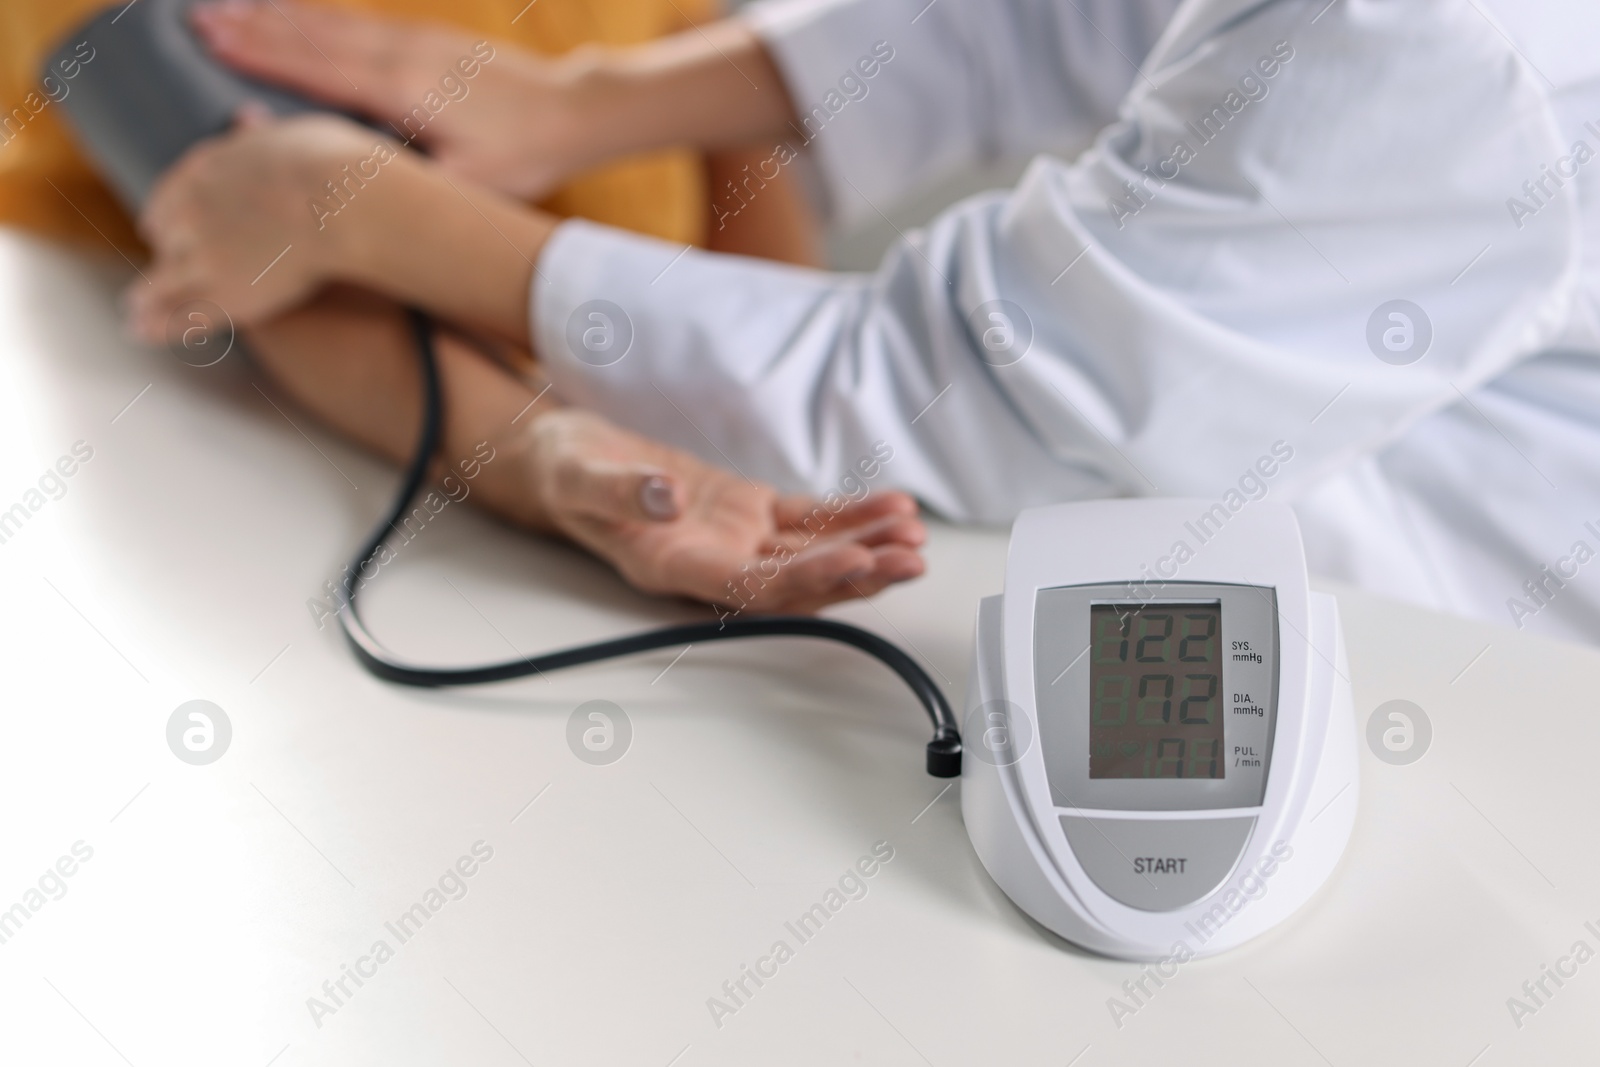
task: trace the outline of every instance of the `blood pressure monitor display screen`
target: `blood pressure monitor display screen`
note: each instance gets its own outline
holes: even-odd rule
[[[1225,775],[1220,601],[1204,602],[1097,603],[1091,605],[1089,778],[1185,778],[1222,779]]]

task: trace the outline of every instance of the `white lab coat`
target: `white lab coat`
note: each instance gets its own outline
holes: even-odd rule
[[[1264,494],[1296,504],[1315,571],[1417,602],[1559,635],[1600,642],[1600,565],[1576,545],[1600,554],[1600,159],[1575,161],[1575,141],[1600,155],[1600,15],[1578,0],[1515,5],[1451,0],[1219,0],[1110,0],[794,0],[758,6],[747,16],[768,43],[807,126],[802,131],[835,215],[870,215],[939,173],[992,157],[1048,151],[1101,130],[1074,161],[1040,154],[1015,190],[967,199],[897,245],[874,274],[842,276],[693,251],[577,221],[561,226],[541,257],[532,303],[536,342],[560,394],[656,436],[784,486],[827,492],[881,441],[894,450],[882,476],[951,518],[1002,522],[1030,504],[1112,495],[1189,495],[1239,509]],[[621,307],[626,354],[581,351],[595,299]],[[1432,342],[1418,361],[1398,366],[1374,354],[1415,344],[1430,324]],[[1397,299],[1423,309],[1394,318],[1380,307]]]

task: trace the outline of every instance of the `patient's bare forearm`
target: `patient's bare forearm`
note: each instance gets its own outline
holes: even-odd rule
[[[832,536],[814,538],[799,527],[819,503],[803,497],[780,498],[776,491],[614,426],[590,412],[551,404],[496,359],[451,333],[439,343],[445,431],[439,474],[450,468],[471,481],[470,499],[521,526],[564,536],[607,561],[636,587],[651,592],[728,604],[735,579],[782,552],[789,563],[763,588],[758,602],[735,597],[741,610],[808,612],[838,600],[864,596],[923,572],[917,549],[925,535],[910,497],[884,490],[836,514]],[[253,352],[286,393],[335,429],[397,461],[409,457],[420,420],[421,392],[415,356],[400,308],[382,298],[346,291],[325,293],[304,307],[248,331]]]
[[[394,303],[374,295],[348,289],[332,290],[296,310],[248,331],[251,354],[287,395],[335,431],[395,463],[405,462],[415,449],[422,411],[422,386],[416,353],[402,312]],[[549,529],[521,462],[526,430],[533,420],[556,405],[550,395],[538,399],[535,389],[447,332],[439,337],[437,346],[444,404],[444,436],[440,451],[440,473],[459,462],[482,457],[481,444],[486,442],[496,455],[473,480],[473,499],[502,518],[531,529]]]

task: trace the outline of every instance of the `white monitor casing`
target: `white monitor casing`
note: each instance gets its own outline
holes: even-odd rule
[[[1138,960],[1210,955],[1237,945],[1286,919],[1322,885],[1339,861],[1354,822],[1359,789],[1354,711],[1336,601],[1310,591],[1298,523],[1289,507],[1265,501],[1246,502],[1237,512],[1205,500],[1129,499],[1055,505],[1023,512],[1012,529],[1004,593],[981,601],[964,720],[962,811],[974,848],[993,879],[1033,919],[1076,945],[1110,956]],[[1276,608],[1276,690],[1265,782],[1258,805],[1134,810],[1079,798],[1078,808],[1051,787],[1041,735],[1036,666],[1036,616],[1040,591],[1080,586],[1115,586],[1127,591],[1116,598],[1140,603],[1181,600],[1187,586],[1240,586]],[[1160,911],[1131,905],[1104,890],[1106,854],[1093,876],[1068,841],[1067,825],[1075,828],[1081,845],[1106,841],[1112,863],[1133,862],[1122,843],[1165,827],[1163,840],[1179,841],[1225,822],[1250,828],[1241,852],[1215,887],[1188,903]],[[1081,686],[1087,708],[1088,665],[1075,661],[1055,679],[1058,686]],[[1222,663],[1224,701],[1230,672],[1246,670]],[[1228,649],[1228,619],[1223,617],[1222,648]],[[1088,760],[1086,711],[1081,755]]]

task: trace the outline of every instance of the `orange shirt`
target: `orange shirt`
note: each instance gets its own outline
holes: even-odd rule
[[[114,6],[105,0],[3,0],[0,4],[0,122],[6,123],[0,142],[0,222],[90,244],[113,244],[132,255],[144,251],[125,213],[79,155],[53,103],[39,86],[40,63],[66,34],[100,8]],[[716,0],[504,0],[325,0],[333,6],[376,11],[407,18],[447,20],[488,37],[548,54],[561,53],[583,43],[629,44],[659,37],[716,15]],[[541,206],[559,215],[576,215],[676,241],[703,244],[707,230],[707,181],[702,157],[693,151],[657,152],[610,164],[577,177],[541,202]]]

